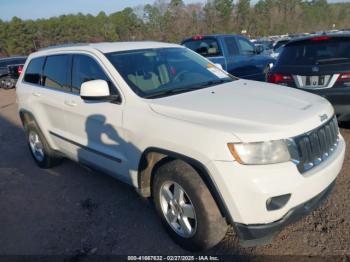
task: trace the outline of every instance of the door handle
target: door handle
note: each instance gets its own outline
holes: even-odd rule
[[[68,106],[73,107],[77,106],[77,103],[74,101],[65,101],[64,104]]]
[[[32,95],[36,97],[41,97],[41,93],[37,92],[33,92]]]

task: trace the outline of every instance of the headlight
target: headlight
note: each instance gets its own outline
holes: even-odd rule
[[[291,157],[288,148],[287,142],[284,140],[276,140],[274,141],[259,142],[249,143],[241,143],[235,144],[231,143],[227,145],[233,157],[241,164],[250,165],[261,165],[279,163],[291,161]]]

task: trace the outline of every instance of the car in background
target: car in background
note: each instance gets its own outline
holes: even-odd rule
[[[240,78],[261,81],[266,81],[266,77],[275,60],[269,56],[261,55],[261,51],[248,39],[240,35],[208,35],[204,36],[196,36],[184,39],[181,44],[190,49],[205,57],[214,63],[219,65],[226,71],[231,74]]]
[[[283,85],[304,90],[327,98],[334,106],[339,121],[350,121],[350,34],[330,34],[328,35],[322,35],[314,36],[293,40],[286,44],[277,62],[268,75],[268,81],[272,83]]]
[[[9,89],[14,88],[18,79],[20,74],[21,74],[23,67],[27,58],[25,57],[10,57],[6,58],[0,59],[0,88]]]

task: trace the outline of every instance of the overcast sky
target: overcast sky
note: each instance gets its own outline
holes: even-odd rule
[[[81,12],[85,14],[89,13],[95,15],[101,11],[104,11],[108,14],[121,10],[126,7],[133,7],[135,6],[154,2],[154,0],[0,0],[0,19],[5,20],[10,20],[14,15],[22,19],[29,19],[46,18],[48,17]],[[206,0],[184,0],[185,3],[198,2],[206,2]],[[350,0],[331,0],[328,2],[350,2]]]

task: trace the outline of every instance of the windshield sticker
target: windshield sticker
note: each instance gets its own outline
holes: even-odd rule
[[[214,66],[211,66],[207,68],[208,70],[209,71],[215,75],[216,76],[220,78],[226,78],[229,76],[223,72],[223,71],[219,69]]]

